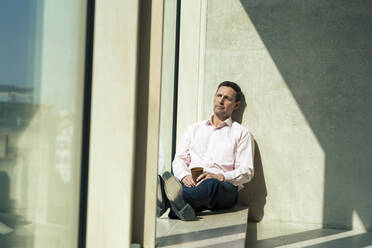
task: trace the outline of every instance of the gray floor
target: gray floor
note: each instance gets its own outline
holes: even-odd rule
[[[220,244],[232,242],[235,247],[243,247],[246,233],[246,224],[248,209],[246,208],[236,208],[228,212],[219,211],[221,212],[204,212],[202,216],[198,216],[198,220],[189,222],[168,219],[167,213],[160,218],[157,219],[157,239],[156,241],[157,247],[206,247],[210,246],[214,247]]]
[[[346,230],[328,229],[322,228],[318,225],[289,223],[283,223],[272,221],[263,221],[259,223],[246,223],[247,210],[237,210],[231,213],[209,214],[200,217],[197,221],[189,222],[168,219],[166,214],[157,219],[157,247],[224,247],[232,248],[237,247],[267,248],[272,247],[295,248],[295,247],[330,248],[372,247],[372,233],[359,230]]]

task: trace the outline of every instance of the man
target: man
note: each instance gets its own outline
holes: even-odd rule
[[[232,112],[239,108],[242,95],[241,88],[235,83],[227,81],[220,83],[215,94],[213,104],[213,114],[210,119],[190,125],[187,129],[179,143],[174,160],[172,164],[174,176],[169,172],[165,172],[162,177],[158,176],[158,200],[157,215],[160,216],[170,207],[169,217],[187,221],[195,219],[195,211],[230,209],[236,204],[239,190],[243,188],[243,184],[250,181],[253,176],[253,157],[254,151],[253,138],[246,128],[231,119]],[[192,178],[190,170],[195,167],[202,167],[204,171],[195,182]]]

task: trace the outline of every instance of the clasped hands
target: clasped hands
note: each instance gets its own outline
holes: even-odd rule
[[[195,183],[191,175],[188,175],[182,178],[182,182],[183,182],[185,186],[190,187],[194,187],[200,185],[204,180],[212,178],[219,179],[217,180],[224,181],[225,179],[226,178],[222,175],[224,174],[216,174],[205,172],[204,171],[197,179]]]

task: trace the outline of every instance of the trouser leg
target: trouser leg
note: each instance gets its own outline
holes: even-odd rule
[[[232,208],[236,204],[238,196],[238,192],[237,187],[231,184],[226,182],[222,182],[216,179],[207,179],[202,182],[199,186],[195,187],[187,187],[183,184],[183,196],[186,202],[190,204],[194,209],[202,209],[219,210]]]

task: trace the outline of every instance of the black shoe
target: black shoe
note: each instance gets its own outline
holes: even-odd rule
[[[157,217],[159,217],[163,215],[169,207],[169,203],[164,190],[164,182],[160,175],[158,175],[157,180]]]
[[[166,196],[169,201],[172,212],[176,215],[182,220],[187,221],[195,220],[196,218],[195,212],[193,208],[187,203],[185,201],[182,194],[183,190],[181,183],[179,182],[177,178],[173,176],[170,172],[167,171],[163,173],[162,177],[164,181],[164,188]]]
[[[168,214],[168,218],[171,219],[181,219],[171,210],[173,209],[171,209]]]

